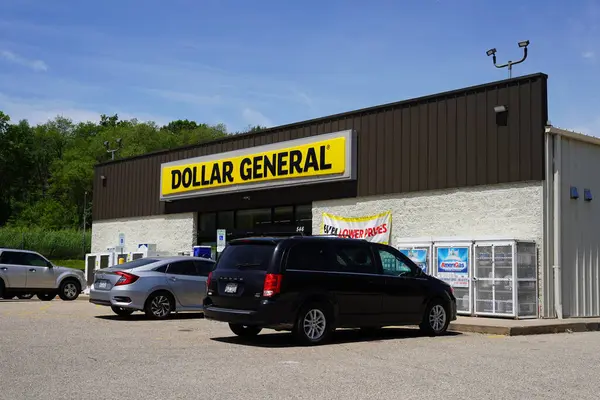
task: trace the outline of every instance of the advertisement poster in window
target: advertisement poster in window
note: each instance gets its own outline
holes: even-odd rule
[[[429,248],[425,247],[404,248],[400,247],[399,251],[405,255],[419,267],[423,270],[424,273],[429,274],[428,264],[429,266]]]
[[[392,215],[390,211],[379,214],[367,216],[351,217],[343,217],[326,213],[323,213],[323,221],[321,229],[321,234],[362,239],[372,242],[384,244],[388,244],[390,239],[390,234]]]
[[[469,288],[469,247],[437,247],[437,277],[452,285],[454,287],[460,287]]]

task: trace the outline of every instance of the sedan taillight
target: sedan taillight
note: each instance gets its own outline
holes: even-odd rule
[[[138,280],[140,278],[136,275],[120,271],[119,270],[116,274],[121,276],[121,278],[116,282],[114,286],[118,286],[131,284]]]

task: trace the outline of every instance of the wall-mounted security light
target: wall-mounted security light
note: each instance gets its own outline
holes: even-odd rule
[[[592,201],[592,194],[590,189],[585,188],[584,191],[584,200],[587,201]]]
[[[571,186],[570,189],[570,198],[573,199],[578,199],[579,197],[578,191],[577,187],[573,186]]]
[[[513,65],[519,64],[523,62],[527,58],[528,52],[527,48],[530,43],[528,40],[518,42],[518,46],[523,49],[523,57],[518,61],[508,61],[507,63],[500,65],[497,64],[496,55],[497,49],[493,48],[485,52],[487,56],[492,56],[494,65],[497,68],[501,68],[508,67],[509,74],[509,78],[512,78],[512,69]]]
[[[496,105],[498,106],[494,106],[494,111],[496,119],[496,124],[499,126],[507,126],[508,124],[508,107],[505,105]]]

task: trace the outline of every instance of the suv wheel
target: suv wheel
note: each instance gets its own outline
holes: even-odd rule
[[[174,309],[174,302],[171,296],[164,292],[159,292],[153,294],[147,299],[144,311],[147,316],[153,319],[164,319],[168,317]]]
[[[120,316],[124,317],[129,316],[134,312],[134,310],[122,308],[122,307],[115,306],[111,306],[112,311],[117,315]]]
[[[242,337],[250,337],[258,335],[262,330],[262,328],[257,326],[250,326],[230,323],[229,326],[232,332],[236,335]]]
[[[309,345],[316,345],[326,342],[333,330],[331,326],[331,313],[329,307],[323,304],[317,303],[310,303],[302,308],[295,325],[294,332],[295,336],[301,343]]]
[[[56,294],[54,293],[38,293],[36,296],[42,301],[49,301],[53,300],[56,296]]]
[[[435,336],[441,335],[445,333],[449,325],[449,321],[447,308],[441,300],[435,298],[427,307],[420,326],[421,330],[428,335]]]
[[[78,298],[80,292],[80,288],[77,282],[73,280],[69,279],[61,282],[58,293],[60,298],[64,301],[70,301],[74,300]]]

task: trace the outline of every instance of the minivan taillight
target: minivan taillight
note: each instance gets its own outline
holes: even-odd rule
[[[119,270],[116,274],[121,276],[121,277],[115,284],[115,286],[118,286],[131,284],[138,280],[139,278],[138,276],[128,273],[120,271]]]
[[[209,288],[210,286],[211,281],[212,277],[212,272],[213,271],[209,272],[206,283],[206,287]]]
[[[282,275],[278,274],[266,274],[264,282],[263,291],[263,297],[272,297],[277,294],[280,293],[281,287]]]

